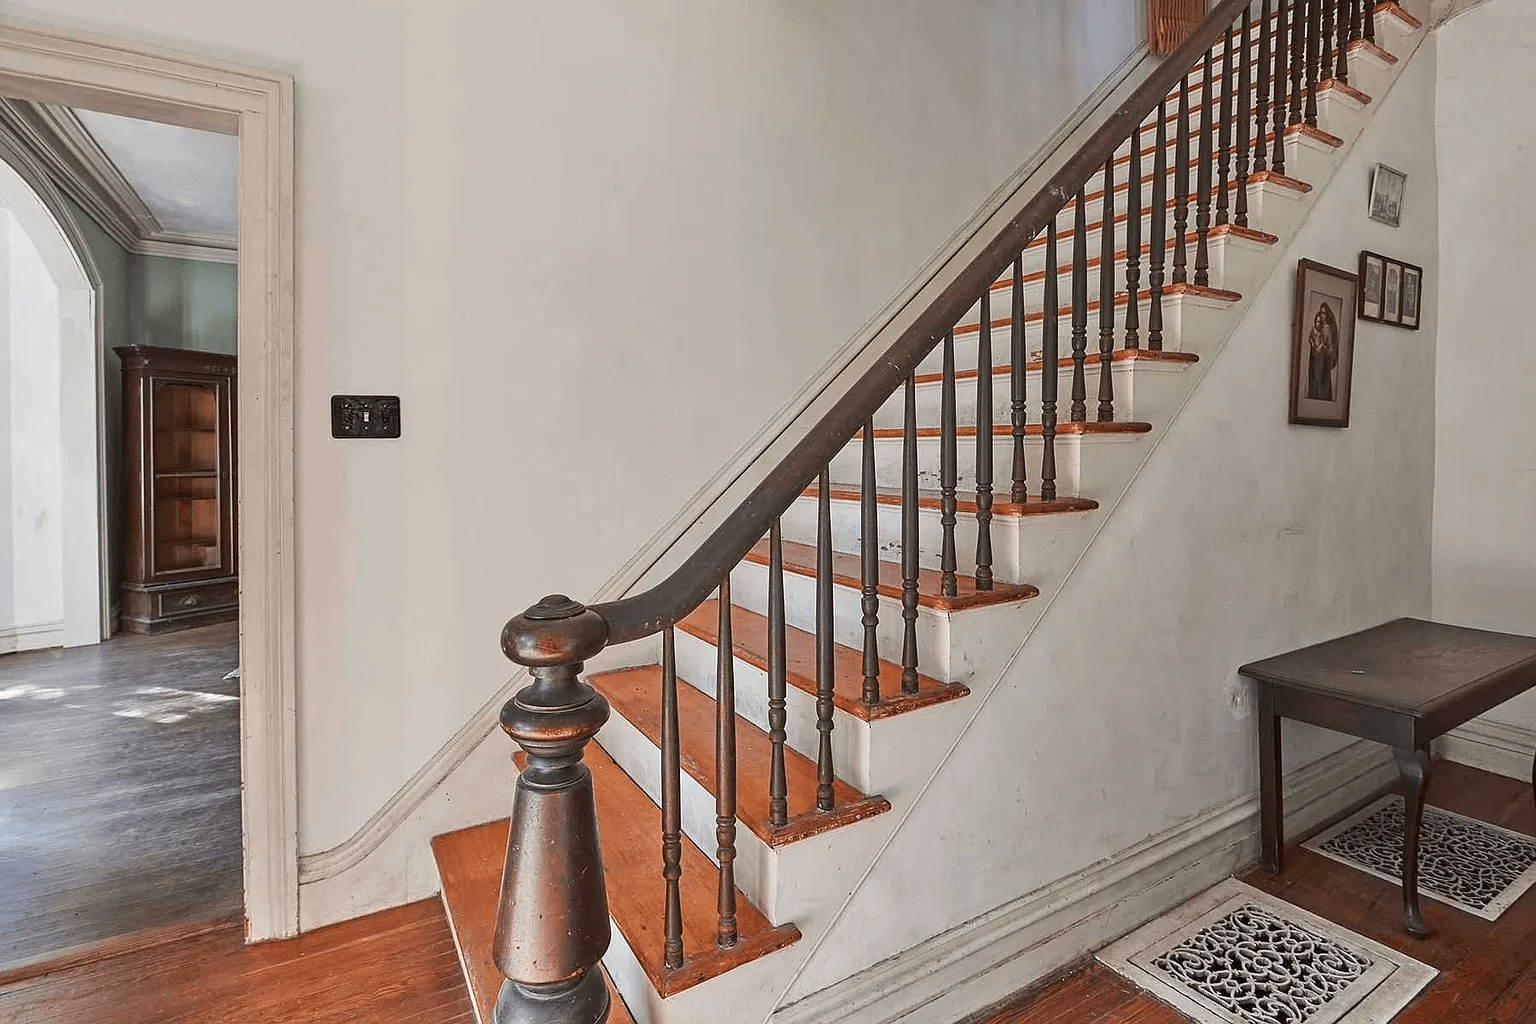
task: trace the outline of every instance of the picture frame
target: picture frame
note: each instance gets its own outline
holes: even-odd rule
[[[1391,325],[1410,330],[1419,330],[1422,317],[1424,272],[1422,267],[1369,250],[1361,250],[1358,275],[1360,284],[1357,315],[1360,320]]]
[[[1395,228],[1400,226],[1407,179],[1406,173],[1379,162],[1373,169],[1369,202],[1369,218]]]
[[[1348,427],[1352,384],[1356,316],[1359,303],[1359,275],[1308,259],[1300,259],[1297,266],[1290,375],[1289,422],[1293,424],[1338,427]]]

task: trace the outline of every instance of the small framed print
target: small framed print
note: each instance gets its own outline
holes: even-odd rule
[[[1382,311],[1385,258],[1378,255],[1362,251],[1360,259],[1360,303],[1359,314],[1362,319],[1373,320],[1381,320]]]
[[[1400,227],[1407,174],[1383,164],[1377,164],[1373,172],[1370,192],[1369,209],[1370,219],[1396,227]]]
[[[1377,253],[1363,250],[1360,255],[1359,275],[1360,285],[1358,312],[1359,318],[1366,321],[1388,324],[1414,330],[1420,327],[1424,279],[1423,268]]]
[[[1297,266],[1296,301],[1293,316],[1293,348],[1290,371],[1289,423],[1297,424],[1348,427],[1359,278],[1353,273],[1302,258]]]

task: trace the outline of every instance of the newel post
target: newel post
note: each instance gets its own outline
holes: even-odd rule
[[[500,725],[527,753],[527,763],[517,782],[493,947],[494,961],[505,978],[493,1013],[494,1024],[603,1024],[609,1017],[609,998],[598,962],[610,943],[610,925],[590,770],[583,764],[583,748],[609,717],[609,705],[580,675],[584,661],[605,648],[608,626],[599,614],[562,595],[551,595],[506,624],[501,645],[508,658],[531,669],[534,680],[502,707]]]

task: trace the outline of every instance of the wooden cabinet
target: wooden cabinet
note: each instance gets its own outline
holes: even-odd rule
[[[115,349],[122,361],[124,396],[125,513],[121,629],[138,633],[154,633],[234,619],[238,610],[235,390],[236,362],[234,356],[149,346],[128,346]]]

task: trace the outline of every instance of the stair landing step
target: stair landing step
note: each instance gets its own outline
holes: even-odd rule
[[[661,998],[669,997],[798,941],[801,933],[794,925],[773,926],[738,888],[736,898],[739,941],[728,950],[716,947],[718,869],[686,836],[682,836],[680,886],[684,967],[669,970],[663,967],[665,891],[660,854],[661,811],[595,741],[585,747],[585,762],[592,773],[610,916]],[[475,946],[460,946],[465,964],[490,959],[495,902],[468,904],[461,888],[465,876],[480,880],[479,900],[498,893],[509,826],[507,818],[433,839],[433,845],[443,879],[445,902],[474,908],[465,913],[490,919],[472,936]],[[462,870],[456,865],[470,848],[478,850]],[[516,758],[520,769],[525,761],[520,753]]]
[[[970,695],[969,688],[957,683],[944,683],[920,674],[917,694],[901,693],[901,667],[881,659],[879,671],[881,702],[873,707],[862,702],[862,653],[837,643],[834,647],[834,706],[859,720],[874,721]],[[763,671],[767,671],[768,625],[766,617],[735,605],[732,609],[732,641],[735,655]],[[815,695],[815,635],[786,625],[786,672],[788,685]],[[677,623],[677,627],[711,645],[718,644],[718,600],[711,598]]]
[[[882,796],[866,796],[840,780],[834,780],[834,810],[824,812],[816,810],[817,765],[787,745],[784,752],[788,811],[787,825],[776,828],[769,824],[769,792],[771,744],[768,734],[738,716],[736,720],[737,766],[737,816],[766,846],[777,848],[890,810],[890,805]],[[678,686],[679,751],[682,770],[713,796],[716,792],[716,701],[681,679]],[[660,749],[662,675],[660,666],[653,665],[596,674],[588,680],[609,702],[613,710],[638,729]]]
[[[491,1024],[493,1010],[503,979],[492,958],[495,919],[507,842],[508,822],[504,820],[437,837],[431,842],[442,885],[442,897],[479,1024]],[[604,969],[604,978],[611,1000],[610,1024],[634,1024],[634,1019]]]
[[[918,605],[951,612],[965,609],[1026,600],[1038,596],[1038,589],[1029,585],[995,582],[991,590],[977,590],[974,576],[957,575],[957,595],[949,598],[942,595],[942,573],[931,569],[920,569],[918,576]],[[785,572],[816,578],[816,548],[812,545],[784,540],[782,550]],[[835,584],[856,590],[862,588],[862,561],[859,555],[833,553],[833,579]],[[902,572],[899,563],[883,561],[877,563],[879,572],[878,592],[896,601],[902,597]],[[747,553],[745,560],[765,566],[770,563],[770,547],[765,539]],[[854,501],[859,498],[858,490],[848,492]],[[835,487],[830,493],[833,498],[841,497]]]
[[[1036,495],[1029,495],[1024,503],[1015,503],[1001,495],[994,495],[992,511],[997,518],[1075,513],[1096,510],[1099,506],[1096,500],[1076,497],[1063,497],[1044,502]],[[834,482],[829,486],[829,495],[832,501],[861,501],[859,487],[842,485]],[[937,510],[942,508],[942,496],[938,491],[920,490],[918,496],[919,509]],[[878,488],[876,494],[877,504],[899,507],[902,503],[901,491],[895,488]],[[956,497],[957,513],[972,515],[978,511],[974,496],[968,493]],[[814,498],[819,494],[819,487],[811,486],[803,492],[804,496]],[[923,589],[920,581],[920,603]],[[936,587],[931,591],[937,593]]]

